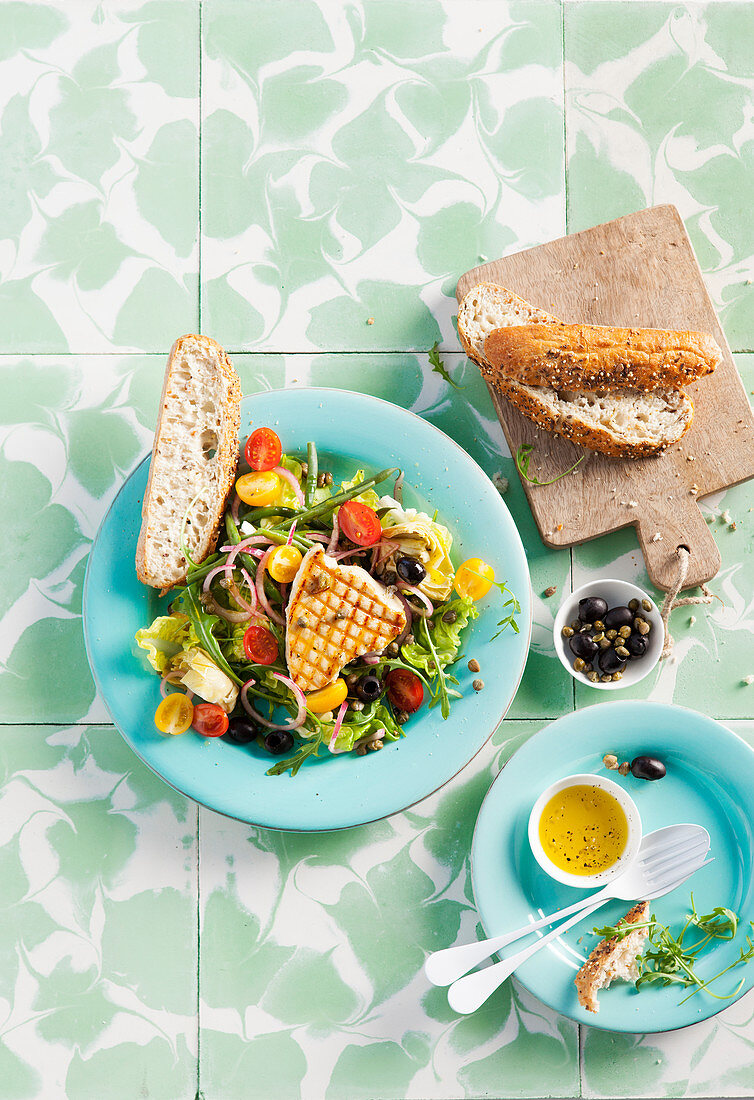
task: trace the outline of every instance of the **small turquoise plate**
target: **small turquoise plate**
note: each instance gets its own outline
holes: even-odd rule
[[[406,727],[406,737],[362,758],[350,753],[334,757],[324,750],[294,777],[265,775],[275,759],[260,749],[237,746],[222,739],[204,739],[191,731],[177,738],[159,736],[152,718],[160,699],[159,680],[134,642],[134,633],[163,611],[169,601],[136,580],[134,561],[149,463],[147,459],[129,476],[104,520],[89,557],[84,596],[84,625],[88,656],[98,688],[114,722],[135,752],[168,784],[211,809],[250,823],[287,830],[331,830],[357,825],[400,811],[444,785],[480,750],[502,720],[514,696],[525,665],[531,629],[531,590],[526,557],[518,532],[501,497],[479,466],[451,439],[422,419],[385,401],[351,392],[322,389],[270,391],[243,400],[240,434],[245,437],[254,425],[275,427],[287,452],[305,453],[307,441],[314,440],[320,453],[320,467],[332,470],[336,481],[351,476],[359,466],[371,473],[394,465],[405,471],[404,503],[437,513],[454,535],[454,562],[478,555],[491,563],[498,578],[506,580],[521,603],[518,636],[509,629],[494,641],[503,600],[494,588],[479,605],[480,615],[464,635],[464,652],[479,659],[487,687],[476,695],[464,660],[457,670],[463,697],[452,702],[450,718],[444,722],[438,708],[423,707]],[[384,482],[384,492],[392,492],[393,480]]]
[[[712,719],[680,707],[644,701],[619,701],[575,711],[538,732],[515,754],[492,785],[479,814],[472,846],[472,879],[477,907],[488,936],[495,936],[576,901],[585,892],[558,884],[538,866],[528,845],[527,826],[530,811],[540,792],[560,777],[581,772],[606,774],[601,759],[609,751],[629,760],[640,754],[654,755],[666,763],[667,777],[652,783],[609,773],[626,787],[640,811],[644,833],[676,822],[696,822],[710,831],[713,862],[697,871],[685,884],[651,905],[651,912],[673,930],[680,931],[693,891],[697,912],[706,914],[720,904],[735,910],[741,918],[737,934],[732,941],[713,941],[700,957],[696,971],[707,980],[738,958],[754,915],[754,846],[752,804],[754,788],[754,751],[738,736]],[[516,972],[516,979],[542,1002],[575,1021],[612,1031],[649,1033],[677,1029],[713,1016],[732,1003],[700,991],[681,1004],[690,991],[679,986],[643,988],[639,993],[631,983],[618,982],[599,994],[600,1013],[589,1013],[578,1004],[573,976],[599,940],[592,927],[614,924],[631,904],[613,900],[534,956]],[[712,987],[717,994],[729,994],[744,980],[735,1000],[754,986],[754,963],[731,970]],[[520,943],[505,950],[507,955],[522,948]]]

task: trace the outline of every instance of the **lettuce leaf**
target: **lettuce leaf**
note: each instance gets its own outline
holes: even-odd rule
[[[379,498],[374,489],[370,489],[365,492],[352,499],[354,499],[367,505],[375,510],[379,507]],[[353,488],[366,479],[365,471],[359,468],[352,479],[340,483],[340,490],[345,491]]]
[[[171,660],[184,649],[198,643],[198,639],[189,617],[181,613],[174,613],[170,615],[157,617],[150,625],[137,631],[135,637],[138,646],[146,650],[149,662],[155,671],[161,674],[165,672]]]
[[[432,639],[439,662],[443,668],[456,661],[461,643],[460,635],[470,621],[477,618],[479,613],[473,601],[468,596],[448,601],[437,608],[431,619],[434,624]],[[406,662],[416,668],[431,675],[434,671],[434,664],[431,652],[425,644],[416,641],[401,646],[401,653]],[[450,609],[457,615],[454,623],[446,623],[443,618]]]

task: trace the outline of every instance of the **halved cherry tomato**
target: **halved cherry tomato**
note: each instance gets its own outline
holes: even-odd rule
[[[280,464],[282,453],[282,444],[277,434],[271,429],[267,427],[262,427],[257,429],[247,438],[244,451],[246,460],[253,471],[270,471]]]
[[[243,636],[243,646],[247,657],[253,664],[270,665],[278,658],[278,643],[272,632],[261,626],[253,625],[248,627]]]
[[[229,725],[229,719],[227,714],[218,704],[202,703],[194,706],[194,711],[192,725],[196,732],[205,737],[217,737],[222,736],[227,732]]]
[[[236,492],[244,503],[257,507],[266,507],[274,502],[280,491],[280,480],[277,474],[270,471],[259,472],[255,471],[243,475],[238,478],[235,485]]]
[[[311,711],[318,714],[325,713],[338,707],[347,698],[348,688],[346,682],[343,678],[339,678],[324,687],[306,695],[306,704]]]
[[[293,580],[302,562],[302,553],[293,545],[279,545],[272,551],[267,564],[267,571],[274,580],[280,583],[287,583]]]
[[[414,712],[422,705],[424,694],[423,685],[418,676],[406,669],[396,668],[390,671],[385,678],[386,689],[389,700],[397,709],[402,710],[410,714]]]
[[[471,558],[461,564],[455,574],[454,585],[456,592],[462,597],[467,597],[476,602],[488,593],[494,580],[494,569],[480,558]]]
[[[155,712],[154,721],[157,728],[161,733],[176,735],[186,732],[192,723],[195,708],[192,703],[184,693],[175,691],[162,700]]]
[[[379,518],[374,510],[368,506],[356,500],[350,500],[341,506],[338,512],[338,520],[340,529],[346,538],[360,546],[370,546],[377,542],[381,536],[382,529]]]

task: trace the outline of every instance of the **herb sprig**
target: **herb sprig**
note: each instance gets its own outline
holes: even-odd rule
[[[465,388],[453,380],[446,368],[442,363],[439,356],[439,341],[436,341],[428,353],[429,362],[433,372],[438,374],[453,387],[458,390]]]
[[[501,582],[493,581],[494,587],[495,585],[503,596],[507,593],[510,598],[503,603],[503,610],[510,607],[511,609],[508,614],[501,619],[497,624],[499,629],[492,639],[493,641],[503,633],[506,628],[510,626],[515,634],[519,634],[520,630],[514,615],[520,614],[521,610],[520,603],[513,593],[507,586],[505,582]]]
[[[536,486],[544,486],[553,484],[575,471],[580,464],[584,461],[586,454],[582,454],[576,462],[567,470],[553,478],[545,481],[541,481],[535,476],[530,476],[529,471],[529,466],[533,449],[533,445],[529,444],[521,444],[517,450],[514,459],[518,472],[523,479]]]
[[[741,990],[744,977],[730,994],[715,993],[710,986],[730,970],[754,959],[754,941],[751,934],[747,934],[737,959],[709,979],[704,979],[696,973],[695,966],[698,956],[712,940],[731,940],[736,936],[739,924],[738,915],[727,907],[717,906],[710,914],[697,914],[692,893],[691,898],[691,911],[677,936],[666,926],[657,921],[654,915],[647,921],[594,928],[594,933],[606,939],[614,938],[619,941],[634,931],[645,928],[649,930],[648,946],[639,958],[641,973],[636,982],[637,990],[654,983],[664,987],[677,984],[684,988],[695,987],[679,1004],[682,1004],[702,989],[720,1001],[731,999]],[[701,937],[690,943],[686,938],[691,929],[699,930]],[[754,922],[749,923],[754,931]]]

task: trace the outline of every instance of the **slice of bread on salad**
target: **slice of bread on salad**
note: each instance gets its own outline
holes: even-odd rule
[[[615,457],[641,458],[653,455],[676,443],[690,427],[693,417],[693,403],[683,391],[676,387],[646,391],[630,388],[610,391],[581,388],[557,388],[552,385],[532,385],[512,378],[489,360],[485,348],[488,337],[497,330],[510,326],[559,325],[558,319],[493,283],[479,283],[465,295],[458,312],[458,335],[466,354],[478,364],[483,375],[497,391],[540,427],[564,436],[578,445]]]
[[[239,379],[224,349],[209,337],[188,334],[178,338],[171,349],[166,371],[148,481],[142,508],[142,524],[136,552],[136,571],[141,582],[164,591],[185,581],[188,565],[184,547],[195,564],[201,562],[214,550],[228,495],[233,488],[239,452],[238,435],[242,392]]]

